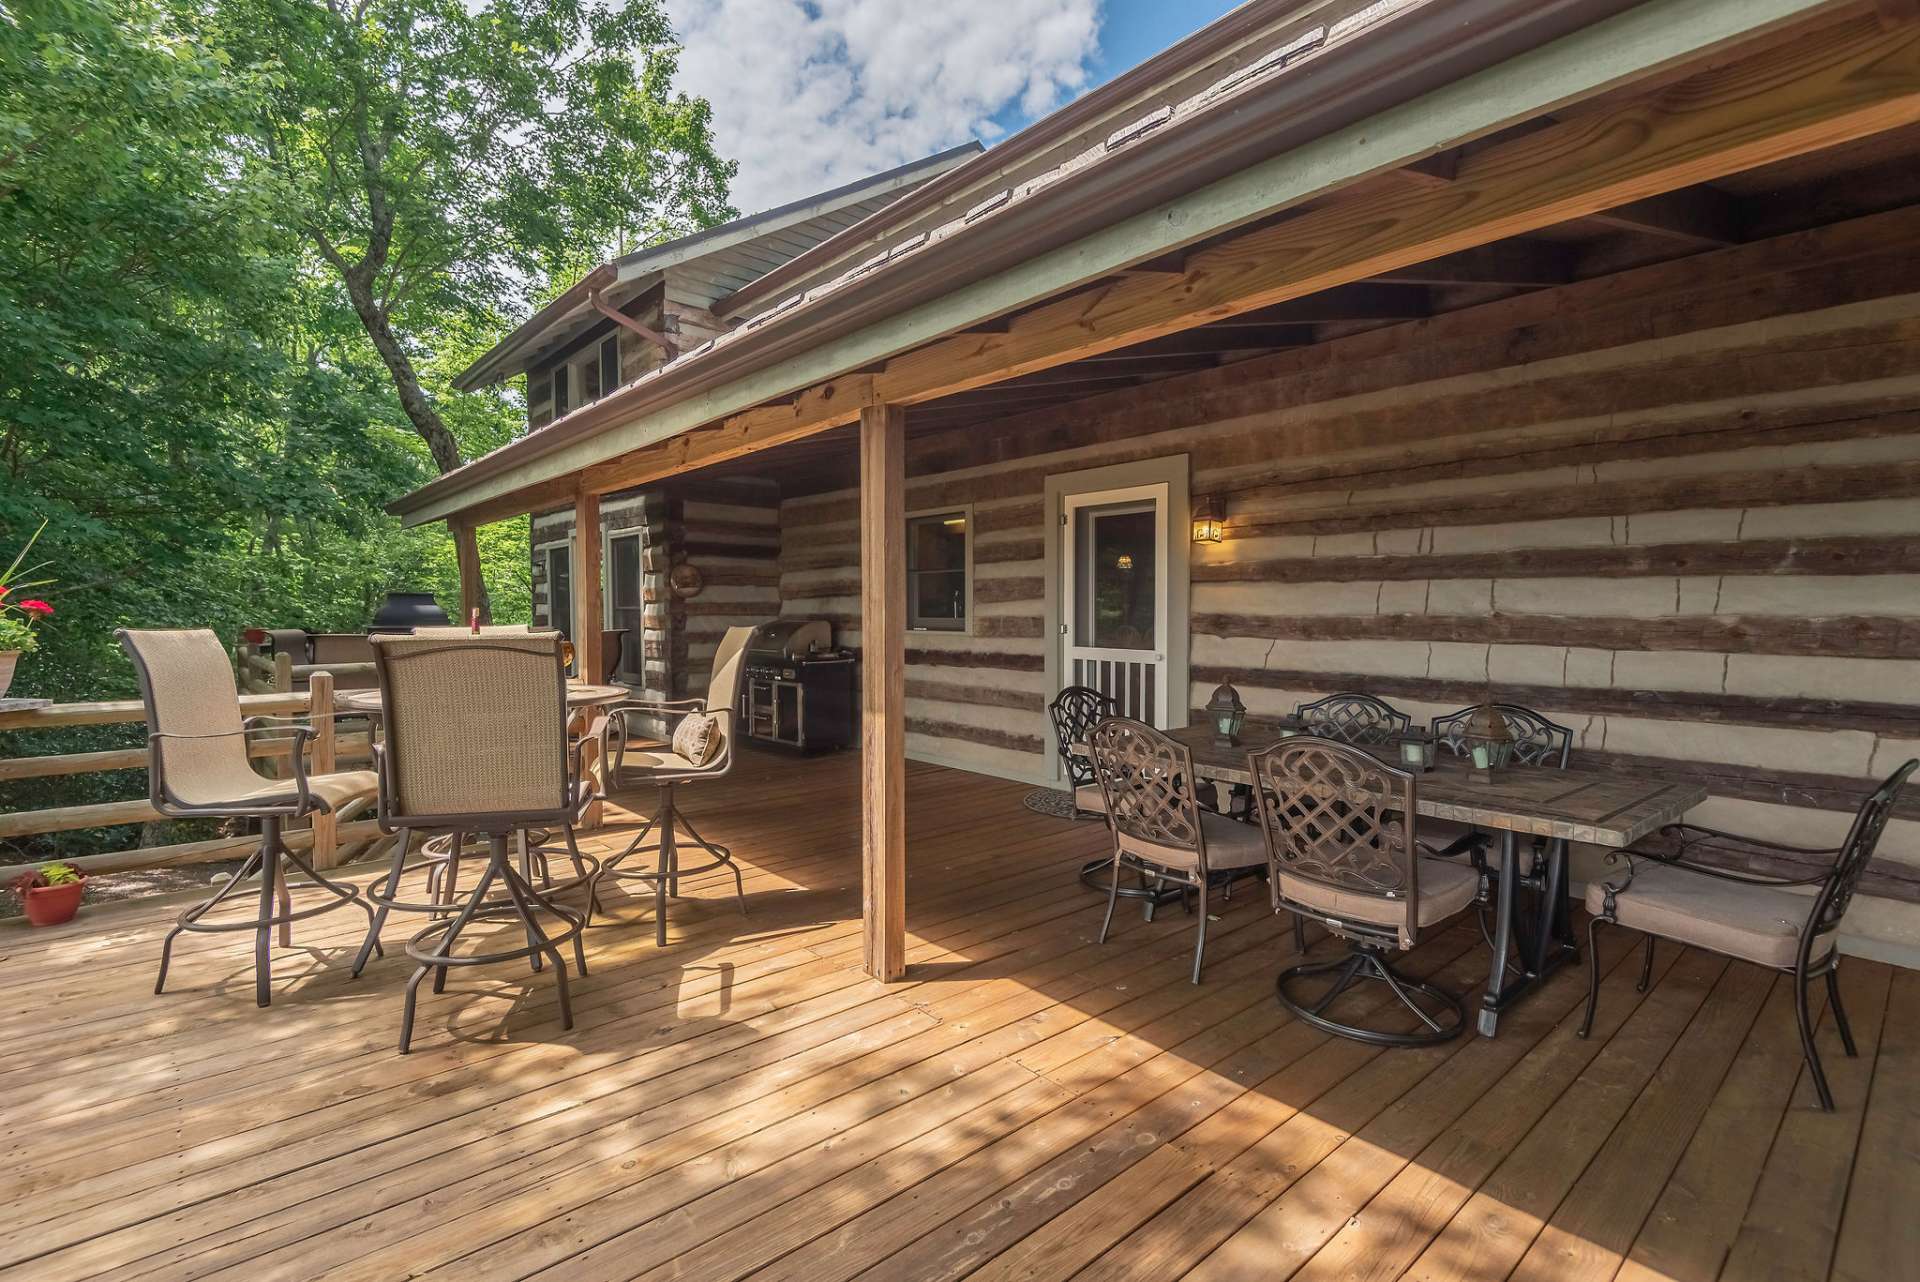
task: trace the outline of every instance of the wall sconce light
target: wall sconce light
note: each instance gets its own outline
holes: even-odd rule
[[[1192,540],[1196,543],[1220,543],[1223,536],[1223,524],[1220,501],[1212,496],[1196,501],[1193,517]]]

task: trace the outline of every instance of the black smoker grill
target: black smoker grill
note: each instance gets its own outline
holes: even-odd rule
[[[810,751],[844,748],[853,743],[857,660],[851,652],[833,649],[830,622],[816,619],[782,619],[756,627],[743,653],[741,707],[738,711],[748,738]]]

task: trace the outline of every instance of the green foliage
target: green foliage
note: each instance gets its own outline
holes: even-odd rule
[[[12,690],[66,701],[130,697],[136,687],[112,633],[116,627],[207,626],[229,641],[247,626],[359,629],[387,590],[424,589],[457,600],[455,552],[443,528],[403,530],[383,505],[451,465],[497,447],[524,429],[524,407],[510,390],[456,394],[449,381],[567,274],[617,241],[680,233],[723,217],[730,166],[712,155],[706,104],[671,91],[675,51],[657,0],[0,0],[0,548],[44,526],[37,552],[60,578],[61,594]],[[525,519],[481,530],[481,565],[500,623],[532,617]],[[137,793],[136,775],[28,781],[0,786],[0,809],[86,802]],[[88,750],[140,743],[138,726],[5,737],[8,754]],[[41,853],[131,844],[137,831],[53,836],[31,847]]]

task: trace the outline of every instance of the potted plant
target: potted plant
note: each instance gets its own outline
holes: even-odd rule
[[[86,880],[85,875],[69,863],[52,862],[22,874],[13,881],[12,889],[21,900],[28,922],[35,927],[64,924],[74,917],[80,904]]]
[[[23,566],[27,555],[45,527],[44,521],[0,575],[0,699],[5,698],[20,656],[37,648],[36,627],[43,619],[52,615],[53,609],[47,602],[22,595],[26,591],[50,581],[25,579],[40,566]]]

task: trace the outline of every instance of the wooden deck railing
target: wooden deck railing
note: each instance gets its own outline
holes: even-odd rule
[[[236,652],[242,716],[292,716],[333,711],[333,672]],[[0,842],[80,829],[149,823],[161,817],[144,796],[140,798],[0,814]],[[258,838],[245,835],[61,858],[90,874],[153,869],[227,860],[245,855]],[[286,833],[288,846],[312,852],[316,867],[333,867],[385,840],[374,820],[353,818],[367,808],[362,804],[333,815],[315,815],[310,826]],[[141,747],[44,756],[0,757],[0,782],[77,776],[147,767],[147,748]],[[138,700],[64,704],[0,713],[0,733],[146,721],[144,707]],[[332,716],[315,716],[308,748],[308,772],[317,775],[371,759],[367,734],[340,734]],[[248,751],[272,770],[283,769],[291,747],[285,740],[251,743]],[[0,865],[1,884],[36,864]],[[290,689],[295,676],[306,679],[307,690]],[[287,688],[261,691],[260,686],[284,681]]]

